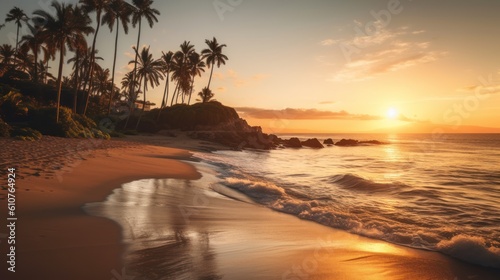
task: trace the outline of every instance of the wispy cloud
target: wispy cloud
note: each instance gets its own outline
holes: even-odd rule
[[[258,73],[253,75],[249,77],[241,77],[239,73],[232,69],[230,69],[225,72],[217,72],[213,74],[213,78],[217,80],[225,81],[229,81],[231,83],[237,88],[239,88],[247,86],[252,83],[259,82],[268,78],[269,78],[269,75],[261,73]]]
[[[338,40],[330,39],[324,39],[326,40],[322,40],[319,44],[323,46],[330,46],[335,44],[338,43]]]
[[[457,91],[462,92],[463,92],[471,94],[476,93],[480,94],[481,95],[495,95],[500,94],[500,84],[496,84],[498,85],[490,85],[486,86],[482,85],[475,85],[462,88]]]
[[[431,50],[431,43],[419,38],[419,34],[425,33],[424,29],[414,31],[407,27],[400,28],[396,30],[390,30],[384,27],[380,22],[375,22],[376,30],[372,35],[362,34],[358,34],[343,40],[336,41],[330,45],[336,45],[343,53],[346,59],[342,67],[332,74],[331,80],[335,81],[346,82],[366,80],[381,74],[400,70],[420,64],[427,63],[435,61],[447,53],[442,51]],[[359,22],[355,25],[362,26]]]
[[[337,102],[333,101],[323,101],[318,103],[321,105],[329,105],[334,104]]]
[[[288,108],[280,110],[272,109],[267,109],[248,107],[236,107],[236,111],[244,117],[260,119],[277,119],[300,120],[316,120],[320,119],[325,120],[379,120],[383,117],[364,114],[352,114],[345,111],[329,111],[313,109],[306,109]]]

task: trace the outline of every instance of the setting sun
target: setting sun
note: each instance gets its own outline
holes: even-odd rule
[[[397,118],[398,114],[398,111],[394,108],[392,107],[388,109],[386,114],[387,118],[392,119],[393,119]]]

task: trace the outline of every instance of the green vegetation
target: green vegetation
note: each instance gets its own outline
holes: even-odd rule
[[[223,105],[218,102],[207,102],[205,103],[197,103],[192,105],[180,104],[164,109],[159,120],[159,124],[164,128],[175,129],[192,130],[204,126],[215,126],[239,119],[238,115],[234,109]],[[150,117],[154,117],[156,114],[154,109],[149,115]]]
[[[18,140],[29,141],[34,141],[38,140],[42,138],[42,134],[38,131],[30,128],[16,128],[18,129],[14,129],[11,133],[11,136]]]
[[[15,24],[17,33],[15,46],[6,43],[0,46],[0,135],[29,140],[39,139],[39,133],[62,137],[83,137],[102,138],[117,137],[140,132],[155,133],[164,128],[192,129],[209,125],[215,125],[238,117],[234,110],[214,101],[210,85],[214,68],[225,64],[228,59],[223,53],[224,44],[220,44],[215,37],[211,40],[205,40],[207,48],[198,53],[189,41],[184,41],[177,51],[167,51],[159,58],[155,58],[148,45],[140,49],[143,20],[152,28],[161,13],[153,7],[154,0],[132,0],[131,4],[121,0],[80,0],[76,5],[52,0],[51,9],[33,11],[31,15],[16,6],[6,14],[5,25]],[[121,28],[128,35],[130,24],[138,30],[136,43],[133,48],[136,58],[128,63],[134,66],[132,70],[125,74],[119,86],[115,84],[118,39]],[[103,59],[98,56],[97,44],[98,34],[102,25],[106,25],[115,36],[113,66],[111,70],[103,68],[99,63]],[[211,69],[208,84],[198,95],[202,103],[190,105],[194,87],[195,77],[202,75],[207,67]],[[147,99],[148,90],[159,85],[165,79],[165,88],[160,108],[149,111],[151,104]],[[56,60],[58,65],[51,74],[49,70],[49,60]],[[72,66],[70,76],[63,76],[65,63]],[[20,27],[27,27],[28,33],[19,36]],[[103,119],[113,122],[104,128],[101,123]]]
[[[11,127],[0,118],[0,137],[9,137],[10,135],[10,133]]]
[[[30,110],[29,119],[30,127],[40,131],[42,134],[62,137],[75,138],[94,138],[109,139],[110,135],[98,129],[96,123],[88,117],[80,115],[73,114],[69,108],[63,107],[60,108],[60,118],[58,123],[55,116],[56,107],[43,107],[34,110]]]

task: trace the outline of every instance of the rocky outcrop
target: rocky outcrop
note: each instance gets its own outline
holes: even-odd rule
[[[359,141],[360,146],[361,145],[363,144],[367,145],[365,144],[372,145],[382,145],[386,143],[376,140],[369,140],[367,141]]]
[[[229,131],[192,131],[187,134],[192,138],[199,139],[209,141],[221,144],[229,147],[233,149],[239,150],[247,148],[254,149],[261,149],[265,150],[272,149],[276,147],[276,136],[263,133],[259,131],[255,132]]]
[[[239,122],[243,126],[239,128],[243,130],[250,126],[245,122],[237,121],[242,119],[240,119],[235,109],[225,106],[218,102],[208,102],[204,103],[197,103],[192,105],[180,104],[169,107],[163,109],[157,122],[161,129],[166,129],[197,130],[212,130],[217,127],[225,124],[236,125],[232,122]],[[150,118],[156,120],[158,116],[158,108],[149,112],[148,114]]]
[[[330,138],[326,139],[323,141],[324,146],[325,145],[334,145],[334,141]]]
[[[318,139],[314,138],[301,142],[301,143],[303,147],[304,146],[312,148],[324,148],[324,147],[320,142]]]
[[[293,148],[300,148],[302,147],[302,143],[301,142],[298,138],[294,137],[287,140],[282,140],[282,142],[283,146]]]
[[[372,140],[360,141],[352,139],[342,139],[334,144],[337,146],[350,146],[369,145],[381,145],[386,143],[376,140]]]
[[[359,142],[358,140],[350,139],[342,139],[334,144],[337,146],[357,146]]]

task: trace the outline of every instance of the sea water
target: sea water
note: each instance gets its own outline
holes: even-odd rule
[[[415,248],[439,251],[466,261],[486,266],[500,268],[500,134],[447,134],[438,136],[429,134],[371,135],[367,134],[349,135],[287,135],[282,138],[296,136],[303,140],[314,137],[322,140],[328,138],[338,141],[342,138],[352,138],[360,140],[377,140],[387,143],[382,145],[367,145],[351,147],[330,146],[322,149],[303,148],[299,149],[288,148],[265,151],[221,151],[195,154],[202,160],[217,167],[221,183],[272,209],[335,228],[361,235]]]

